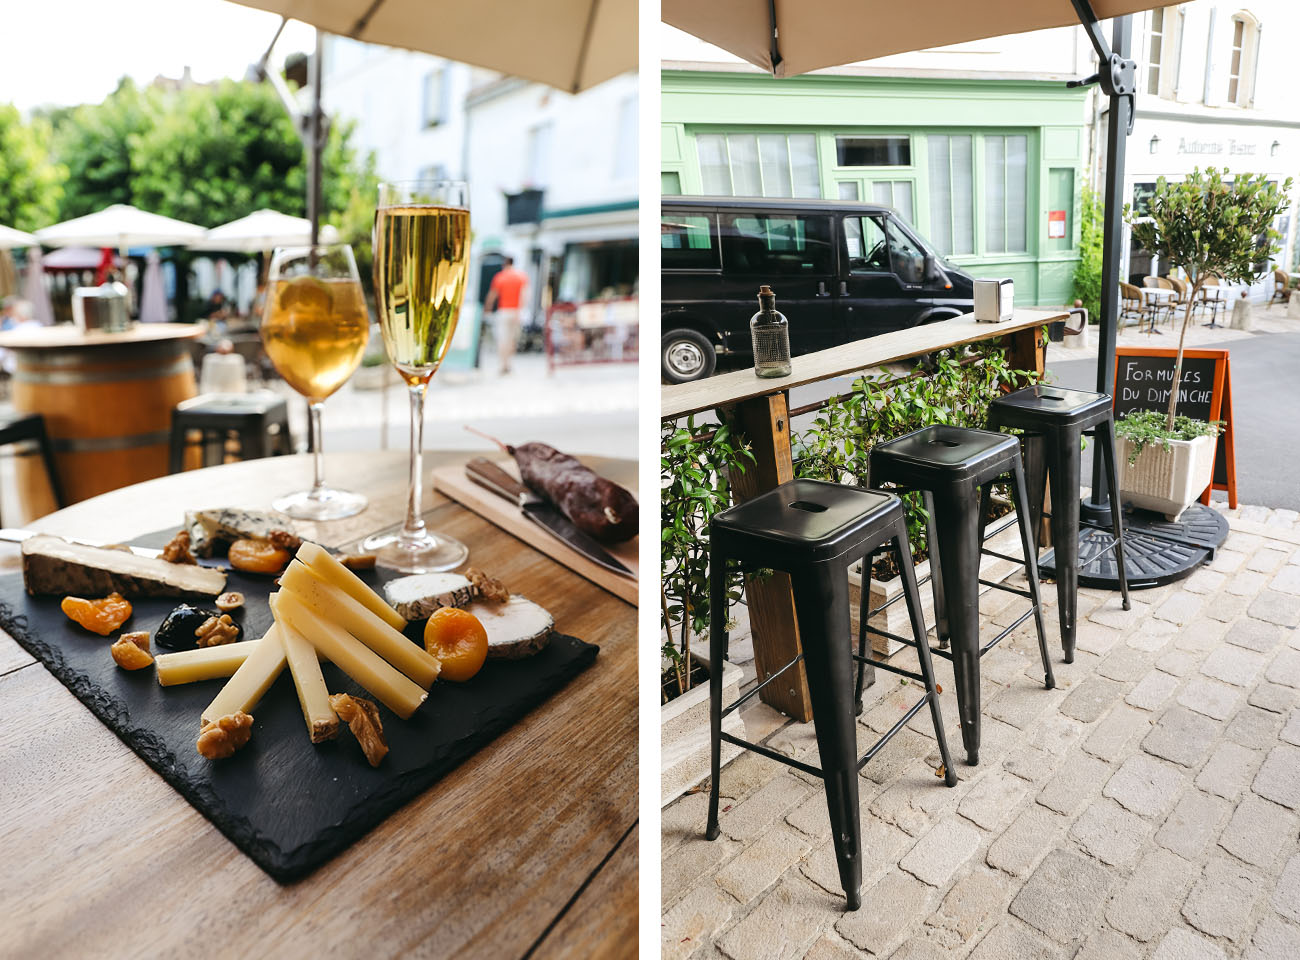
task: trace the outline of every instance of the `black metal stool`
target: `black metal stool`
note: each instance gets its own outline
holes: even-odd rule
[[[36,443],[44,465],[53,498],[57,508],[61,509],[65,504],[49,438],[44,423],[43,415],[38,414],[27,414],[8,419],[0,419],[0,447],[25,441],[32,441]]]
[[[927,643],[918,642],[919,674],[851,652],[848,589],[848,566],[884,545],[892,545],[901,569],[913,630],[918,640],[924,641],[924,626],[901,501],[889,494],[820,481],[795,480],[716,515],[710,524],[710,662],[721,666],[726,644],[726,589],[728,561],[737,561],[745,570],[774,569],[790,573],[802,653],[729,706],[722,707],[722,669],[710,670],[712,777],[707,834],[710,841],[718,836],[719,770],[722,739],[823,779],[840,875],[850,910],[859,909],[862,872],[857,772],[928,702],[943,765],[941,772],[949,787],[956,784],[945,736]],[[821,763],[820,769],[721,731],[722,716],[736,709],[800,660],[804,661]],[[866,754],[857,758],[852,665],[856,659],[922,681],[926,692]],[[860,709],[861,685],[855,693]]]
[[[241,459],[247,460],[293,452],[286,400],[271,393],[201,395],[178,404],[172,414],[169,472],[176,473],[183,469],[187,435],[190,430],[197,430],[203,433],[204,466],[222,462],[225,438],[232,430],[239,435]],[[208,456],[214,450],[218,451],[215,457]]]
[[[1044,515],[1044,472],[1050,486],[1052,509],[1050,516],[1057,586],[1059,619],[1065,663],[1074,662],[1079,569],[1113,548],[1124,610],[1131,609],[1123,553],[1122,511],[1119,499],[1113,423],[1113,404],[1108,395],[1039,384],[1000,397],[989,405],[989,427],[1020,430],[1031,517],[1035,534]],[[1096,438],[1110,490],[1110,540],[1082,564],[1079,560],[1079,526],[1083,525],[1105,531],[1105,526],[1079,516],[1081,438],[1089,433]]]
[[[902,490],[921,491],[927,512],[931,572],[925,579],[932,583],[939,647],[931,651],[953,661],[962,734],[969,764],[978,764],[980,737],[980,658],[1033,615],[1035,621],[1047,688],[1055,687],[1040,604],[1035,545],[1026,509],[1027,499],[1019,444],[1014,436],[936,424],[873,447],[870,456],[870,476],[872,485],[892,484]],[[996,527],[988,536],[996,536],[1018,521],[1023,552],[1022,559],[984,549],[986,517],[995,480],[1008,480],[1018,518]],[[1030,599],[1031,608],[985,644],[979,636],[979,589],[981,584]],[[1029,583],[1029,591],[979,577],[982,553],[1024,565]],[[869,631],[903,643],[911,642],[869,626]],[[867,613],[872,617],[893,600]]]

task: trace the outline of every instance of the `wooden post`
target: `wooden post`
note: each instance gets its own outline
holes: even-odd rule
[[[785,393],[746,400],[735,407],[737,425],[751,445],[755,460],[744,473],[732,476],[732,488],[737,502],[743,502],[793,479],[788,408]],[[801,651],[790,580],[787,574],[775,573],[769,577],[751,579],[746,582],[746,594],[753,640],[757,677],[760,682],[795,658]],[[760,699],[800,722],[811,722],[812,713],[804,666],[801,662],[760,692]]]
[[[1045,372],[1045,356],[1048,342],[1042,325],[1022,329],[1012,333],[1005,339],[1008,341],[1006,351],[1008,363],[1013,370],[1033,371],[1041,379]],[[1045,550],[1051,546],[1050,520],[1045,516],[1039,523],[1038,544],[1040,550]],[[1043,491],[1044,513],[1050,513],[1052,509],[1050,501],[1050,489]],[[1035,494],[1032,490],[1030,494],[1031,500]]]

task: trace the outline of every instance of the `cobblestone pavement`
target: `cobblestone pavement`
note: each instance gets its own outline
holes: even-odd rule
[[[1058,689],[1044,690],[1031,625],[1011,635],[982,660],[983,742],[980,766],[965,766],[952,693],[941,697],[947,734],[962,780],[949,790],[934,776],[939,754],[924,710],[864,769],[859,781],[864,848],[863,907],[845,914],[819,781],[747,752],[722,770],[721,837],[704,841],[707,792],[686,795],[662,810],[662,950],[666,960],[730,960],[969,957],[973,960],[1223,960],[1293,960],[1300,955],[1300,526],[1296,512],[1244,507],[1228,513],[1232,532],[1212,563],[1182,582],[1134,593],[1131,612],[1122,611],[1117,593],[1081,590],[1077,660],[1066,666],[1052,643]],[[817,762],[813,731],[759,703],[744,715],[750,736],[783,753]],[[864,746],[889,727],[917,694],[880,671],[858,726]],[[1022,600],[984,595],[984,626],[1012,622]],[[938,661],[939,683],[950,691],[951,667]],[[1055,630],[1054,589],[1049,589],[1049,638]]]

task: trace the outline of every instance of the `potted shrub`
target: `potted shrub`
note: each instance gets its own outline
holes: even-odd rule
[[[730,477],[733,471],[743,471],[754,455],[737,441],[730,427],[721,416],[718,422],[697,423],[693,415],[683,423],[665,423],[661,437],[661,617],[665,638],[661,650],[661,799],[668,803],[709,775],[709,680],[713,669],[722,670],[724,704],[739,697],[743,673],[729,662],[713,665],[706,656],[709,622],[709,522],[715,514],[731,505]],[[738,737],[746,736],[740,711],[734,711],[724,720],[724,728]],[[728,601],[741,599],[741,583],[738,573],[728,587]],[[739,753],[740,748],[723,743],[722,763],[727,763]]]
[[[1280,235],[1271,225],[1287,208],[1290,177],[1280,189],[1264,175],[1242,174],[1226,181],[1227,171],[1210,167],[1203,173],[1197,168],[1183,182],[1171,184],[1161,176],[1150,200],[1148,216],[1135,220],[1130,206],[1125,206],[1125,217],[1131,224],[1134,241],[1171,266],[1182,269],[1191,283],[1174,363],[1168,406],[1163,414],[1140,410],[1122,417],[1116,425],[1120,492],[1126,501],[1176,518],[1211,484],[1216,425],[1177,417],[1185,339],[1194,304],[1211,275],[1221,281],[1251,283],[1267,272]]]

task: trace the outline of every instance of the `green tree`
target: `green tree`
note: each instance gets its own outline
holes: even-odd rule
[[[1081,231],[1080,248],[1081,259],[1076,267],[1073,279],[1073,297],[1081,301],[1092,322],[1100,322],[1100,304],[1103,252],[1103,208],[1100,193],[1085,184],[1082,190],[1079,222]]]
[[[1203,173],[1197,168],[1182,182],[1171,184],[1162,176],[1151,199],[1148,218],[1135,219],[1128,204],[1123,213],[1132,226],[1134,240],[1166,262],[1185,271],[1192,284],[1186,307],[1176,355],[1166,426],[1168,431],[1174,432],[1185,337],[1193,306],[1210,275],[1229,282],[1253,282],[1269,270],[1269,260],[1279,249],[1280,234],[1271,225],[1287,209],[1292,181],[1289,177],[1280,189],[1263,174],[1239,174],[1230,180],[1224,179],[1229,170],[1210,167]]]
[[[133,141],[149,128],[157,111],[161,110],[161,94],[157,91],[140,91],[129,77],[124,77],[115,91],[99,104],[85,104],[50,114],[55,127],[54,152],[68,174],[59,211],[59,219],[68,219],[94,213],[114,203],[132,203],[134,174],[131,153]]]
[[[16,106],[0,104],[0,224],[29,232],[55,222],[64,171],[51,161],[49,155],[50,127],[42,118],[35,118],[31,124],[24,123]]]

